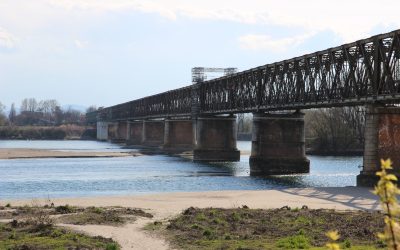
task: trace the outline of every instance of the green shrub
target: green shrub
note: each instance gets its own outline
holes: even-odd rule
[[[106,250],[119,250],[119,248],[117,244],[115,243],[110,243],[106,245]]]
[[[62,214],[64,214],[73,213],[74,211],[73,207],[72,207],[67,204],[65,205],[57,206],[55,209],[56,212]]]
[[[276,244],[277,247],[287,249],[307,249],[311,247],[310,242],[308,238],[303,235],[298,235],[294,236],[291,236],[283,238],[278,240]]]

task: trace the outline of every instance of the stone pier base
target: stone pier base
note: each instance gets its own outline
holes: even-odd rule
[[[142,145],[147,146],[155,147],[162,146],[164,143],[164,120],[145,120],[143,124],[143,136]]]
[[[220,161],[240,161],[240,152],[237,148],[236,143],[237,135],[236,116],[231,116],[227,117],[223,116],[204,116],[199,118],[198,116],[195,127],[195,148],[193,152],[193,161],[207,161],[211,162]]]
[[[386,107],[369,105],[371,106],[367,106],[366,114],[365,138],[363,164],[363,169],[357,177],[357,186],[375,186],[379,178],[378,178],[375,173],[380,170],[380,159],[391,159],[393,163],[393,173],[400,177],[400,107]]]
[[[164,136],[164,142],[163,149],[167,151],[178,151],[193,150],[193,134],[192,119],[165,119]]]
[[[130,124],[128,134],[129,132],[129,139],[127,140],[127,144],[130,145],[141,145],[143,140],[143,121],[133,121],[128,124]]]
[[[305,155],[304,117],[303,113],[297,112],[288,114],[270,114],[258,113],[253,115],[252,149],[250,159],[250,171],[251,175],[277,175],[303,173],[309,173],[309,161]]]

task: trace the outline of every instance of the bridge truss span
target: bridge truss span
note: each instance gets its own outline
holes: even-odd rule
[[[378,102],[386,103],[400,100],[400,31],[398,30],[390,33],[373,37],[337,47],[296,58],[255,68],[229,76],[220,78],[202,83],[201,90],[201,112],[206,113],[247,112],[277,110],[340,106],[362,105],[367,103]]]
[[[200,81],[188,86],[135,100],[103,109],[94,114],[88,114],[88,117],[111,121],[190,116],[195,117],[202,114],[213,114],[259,112],[279,110],[290,110],[325,107],[362,105],[376,103],[386,104],[400,101],[400,29],[392,32],[375,36],[362,40],[295,58],[254,68],[241,72],[206,81]]]

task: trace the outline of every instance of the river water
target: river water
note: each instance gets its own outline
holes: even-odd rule
[[[242,155],[240,162],[230,163],[195,163],[184,158],[161,155],[148,155],[136,157],[108,158],[74,158],[52,159],[28,159],[0,160],[0,199],[39,198],[74,197],[109,195],[123,195],[168,192],[191,191],[229,190],[256,190],[291,187],[333,187],[356,186],[356,176],[360,171],[359,167],[362,162],[362,157],[336,157],[308,156],[311,162],[310,173],[298,175],[266,177],[249,177],[249,155]],[[29,148],[74,151],[126,151],[118,145],[104,142],[88,141],[20,141],[0,140],[0,148]],[[249,151],[251,147],[251,142],[238,142],[238,149]]]

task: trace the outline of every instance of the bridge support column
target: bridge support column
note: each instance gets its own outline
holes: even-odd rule
[[[193,134],[192,119],[165,119],[164,136],[164,142],[163,149],[168,150],[193,150]]]
[[[116,140],[118,137],[118,123],[116,122],[111,122],[109,123],[108,124],[107,129],[108,139],[111,141]]]
[[[231,116],[227,117],[221,116],[202,116],[197,118],[196,126],[194,126],[195,134],[195,147],[193,153],[193,161],[240,161],[240,152],[237,148],[236,143],[237,137],[236,116]]]
[[[108,122],[98,121],[97,124],[97,140],[103,141],[108,140]]]
[[[279,114],[271,114],[259,113],[253,114],[252,146],[250,160],[250,175],[277,175],[284,174],[305,173],[309,173],[309,161],[306,157],[305,152],[304,115],[300,111],[295,113]]]
[[[372,105],[367,107],[366,112],[366,120],[364,136],[365,138],[364,148],[363,167],[361,173],[357,177],[357,186],[373,186],[377,184],[378,178],[375,173],[380,170],[380,159],[385,159],[390,158],[393,163],[393,173],[400,178],[400,107],[390,107],[374,106]]]
[[[118,122],[117,123],[117,138],[115,139],[122,141],[126,141],[127,137],[127,133],[128,121],[120,121]]]
[[[155,147],[158,146],[162,146],[164,143],[164,120],[144,120],[143,125],[143,133],[142,144],[146,146],[151,146]]]
[[[143,121],[132,121],[134,122],[129,122],[129,128],[128,132],[129,136],[129,139],[127,139],[127,144],[130,145],[138,145],[142,144],[143,140]]]

